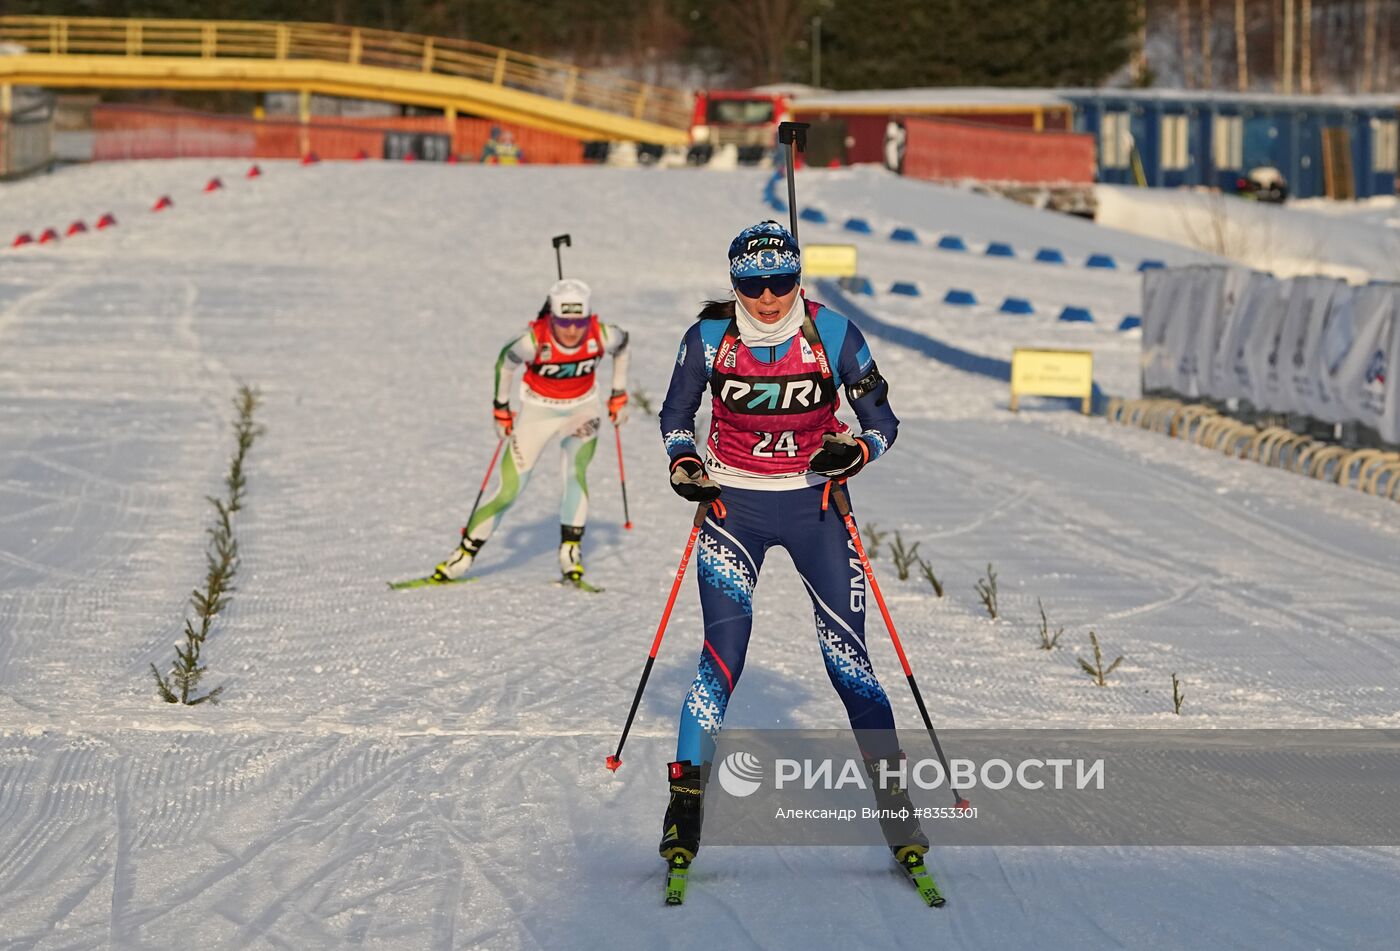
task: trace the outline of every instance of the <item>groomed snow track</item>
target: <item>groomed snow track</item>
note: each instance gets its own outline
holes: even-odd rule
[[[481,581],[463,588],[392,593],[383,582],[427,569],[450,549],[491,450],[490,365],[501,342],[535,312],[554,272],[550,235],[571,232],[565,272],[591,282],[599,312],[633,332],[635,384],[659,403],[681,333],[700,300],[722,293],[727,240],[762,216],[763,172],[269,164],[255,181],[236,162],[96,165],[6,187],[0,235],[115,211],[119,228],[0,254],[0,947],[708,948],[1372,948],[1394,941],[1397,849],[935,848],[932,863],[949,905],[925,909],[880,849],[707,849],[696,863],[685,908],[662,908],[657,840],[674,719],[699,649],[698,610],[688,581],[618,775],[605,769],[687,529],[689,509],[669,492],[653,420],[624,427],[634,531],[624,533],[610,446],[593,463],[589,574],[609,590],[595,599],[554,587],[554,468],[549,459],[481,562]],[[945,599],[875,563],[938,725],[1047,727],[1400,727],[1400,530],[1394,504],[1045,405],[1010,415],[1003,386],[874,339],[903,426],[897,446],[851,486],[862,521],[918,542],[948,587]],[[262,388],[267,434],[251,450],[238,592],[205,648],[209,685],[227,685],[221,705],[185,710],[157,702],[147,666],[168,662],[189,591],[200,581],[209,503],[228,462],[230,400],[240,380]],[[1057,242],[1065,251],[1174,259],[1163,245],[994,201],[859,171],[806,174],[800,186],[832,214],[894,215],[914,227]],[[758,588],[755,639],[728,723],[754,727],[840,726],[799,580],[777,557]],[[1015,343],[1094,347],[1106,392],[1135,397],[1137,336],[878,295],[863,306],[965,350],[1004,360]],[[1027,260],[981,259],[959,285],[966,256],[862,240],[862,270],[873,275],[1067,299],[1117,312],[1133,302],[1132,274],[1067,274]],[[872,653],[905,728],[918,722],[883,631],[871,624]],[[1101,690],[1075,667],[1091,628],[1124,664]],[[1000,575],[1003,620],[987,621],[972,587],[989,561]],[[1065,633],[1060,651],[1036,651],[1037,597]],[[1170,673],[1187,682],[1184,717],[1171,714]],[[229,188],[199,193],[214,174]],[[175,207],[147,212],[167,192]]]

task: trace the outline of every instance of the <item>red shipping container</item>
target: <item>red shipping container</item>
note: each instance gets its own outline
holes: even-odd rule
[[[1095,166],[1095,140],[1093,135],[1062,132],[1043,132],[993,127],[944,119],[908,118],[903,121],[906,133],[903,168],[905,176],[938,181],[970,180],[988,182],[1027,184],[1088,184],[1093,182]]]

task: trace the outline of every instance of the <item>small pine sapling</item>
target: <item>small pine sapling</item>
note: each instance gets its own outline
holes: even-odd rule
[[[201,662],[202,649],[215,619],[228,603],[239,562],[238,547],[233,531],[233,514],[239,510],[246,490],[246,478],[243,471],[245,458],[255,439],[265,431],[251,417],[259,402],[257,391],[243,384],[234,403],[239,416],[234,425],[237,447],[224,481],[228,494],[227,500],[207,496],[216,513],[215,525],[206,531],[210,539],[206,552],[206,574],[204,590],[192,590],[190,602],[195,618],[184,622],[184,643],[175,643],[176,656],[167,675],[162,675],[154,663],[149,665],[160,697],[165,702],[194,706],[207,702],[216,703],[224,688],[220,687],[198,696],[199,685],[208,667]]]
[[[997,576],[990,562],[987,566],[986,578],[979,579],[976,585],[976,591],[987,609],[990,618],[994,620],[998,618],[998,601]]]
[[[862,539],[865,546],[867,555],[870,560],[878,559],[879,549],[887,532],[879,531],[874,523],[870,523],[861,530]]]
[[[1101,687],[1106,686],[1106,679],[1125,658],[1121,655],[1110,664],[1106,670],[1103,666],[1103,657],[1096,633],[1091,630],[1090,635],[1094,656],[1094,661],[1092,665],[1082,658],[1076,658],[1084,671],[1094,678],[1094,682]]]
[[[924,575],[932,587],[937,597],[941,599],[944,594],[944,590],[942,582],[935,574],[931,566],[922,557],[918,557],[918,562]]]
[[[1174,713],[1179,716],[1181,712],[1182,705],[1184,701],[1184,693],[1181,682],[1178,678],[1177,674],[1173,671],[1172,678]]]
[[[905,581],[909,580],[911,568],[918,559],[917,552],[920,542],[915,542],[910,548],[905,547],[900,533],[896,530],[894,543],[890,547],[896,570],[899,580]]]
[[[1037,602],[1041,619],[1041,623],[1039,632],[1041,641],[1040,648],[1047,651],[1055,649],[1064,629],[1060,627],[1056,629],[1053,635],[1050,634],[1048,620],[1040,599],[1038,597]]]

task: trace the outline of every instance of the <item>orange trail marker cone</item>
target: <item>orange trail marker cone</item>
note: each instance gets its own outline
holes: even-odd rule
[[[223,189],[225,187],[220,178],[214,177],[209,180],[203,190],[207,193]]]
[[[117,220],[111,212],[103,214],[96,224],[97,230],[103,230],[117,225]]]
[[[87,233],[88,229],[85,223],[81,220],[75,220],[70,224],[65,233],[65,237],[71,237],[75,235]]]
[[[306,166],[316,164],[320,162],[319,156],[314,152],[309,152],[304,155],[300,161],[301,165]]]
[[[174,206],[173,200],[167,195],[165,195],[160,197],[152,207],[151,211],[157,212]]]
[[[47,228],[42,233],[37,243],[44,244],[55,242],[59,240],[59,233],[53,228]]]
[[[18,235],[12,243],[11,247],[15,248],[34,243],[34,239],[31,233],[25,232]]]
[[[263,174],[260,168],[256,163],[247,170],[246,176],[248,179],[259,177]]]

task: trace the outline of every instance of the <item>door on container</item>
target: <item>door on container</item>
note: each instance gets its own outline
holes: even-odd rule
[[[1133,152],[1129,159],[1134,163],[1133,180],[1137,184],[1145,186],[1161,186],[1161,179],[1158,132],[1155,107],[1150,109],[1140,104],[1133,104],[1130,108],[1130,129],[1133,145]]]
[[[1243,139],[1242,168],[1245,175],[1259,168],[1275,168],[1291,186],[1295,163],[1292,155],[1290,139],[1277,115],[1272,113],[1259,113],[1247,111],[1243,117]]]
[[[1299,112],[1294,115],[1297,149],[1297,170],[1296,181],[1290,183],[1292,195],[1297,198],[1316,197],[1324,194],[1323,167],[1323,120],[1320,114]]]

